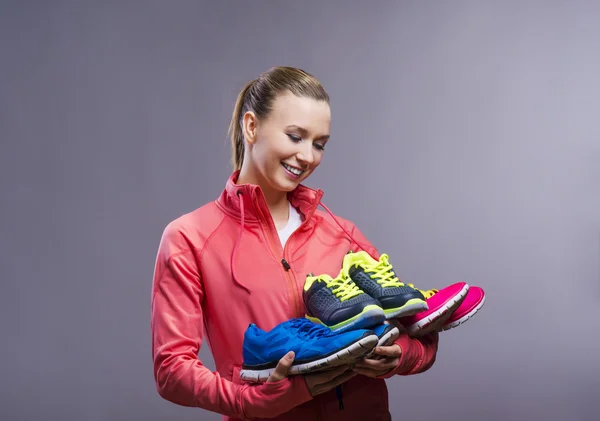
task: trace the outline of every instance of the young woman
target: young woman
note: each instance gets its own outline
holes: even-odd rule
[[[154,374],[158,391],[163,398],[180,405],[201,408],[223,414],[225,420],[252,419],[291,420],[389,420],[388,393],[384,379],[397,375],[409,375],[425,371],[434,363],[438,341],[437,333],[415,340],[403,332],[393,345],[375,349],[380,358],[365,359],[351,367],[342,367],[327,372],[288,376],[287,371],[293,361],[293,354],[283,357],[266,383],[246,383],[239,379],[244,333],[251,322],[268,331],[287,319],[305,316],[302,293],[305,276],[309,273],[337,275],[344,256],[349,250],[365,250],[378,260],[378,252],[352,223],[332,213],[320,202],[324,192],[301,185],[320,164],[329,138],[331,117],[328,94],[313,76],[297,68],[277,67],[269,70],[247,84],[239,94],[230,125],[235,169],[218,199],[172,221],[165,229],[159,247],[153,280],[151,321]],[[211,372],[198,358],[198,352],[206,336],[216,363],[216,372]]]

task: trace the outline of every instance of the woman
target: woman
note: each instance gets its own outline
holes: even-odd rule
[[[230,125],[235,170],[218,199],[172,221],[164,231],[158,251],[152,290],[152,348],[157,389],[162,398],[181,405],[201,408],[223,414],[225,420],[249,419],[300,420],[390,420],[385,378],[423,372],[433,365],[437,349],[438,334],[413,340],[404,333],[390,346],[377,348],[376,354],[385,358],[365,359],[351,367],[341,367],[332,371],[287,377],[287,370],[293,362],[293,355],[284,357],[265,384],[249,384],[239,380],[244,332],[251,322],[268,331],[289,318],[303,317],[302,291],[305,275],[310,272],[337,275],[344,255],[350,250],[364,250],[377,259],[378,252],[352,223],[334,215],[319,202],[324,193],[301,185],[321,163],[329,136],[331,115],[328,94],[314,77],[299,69],[280,67],[271,69],[247,84],[239,94]],[[216,372],[212,372],[196,357],[206,335],[216,362]],[[316,210],[320,204],[326,211]]]

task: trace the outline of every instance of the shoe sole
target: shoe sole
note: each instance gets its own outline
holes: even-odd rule
[[[422,319],[406,327],[409,336],[414,337],[421,337],[433,332],[435,332],[446,323],[446,322],[452,315],[464,300],[468,292],[469,285],[465,284],[461,291],[454,296],[444,304],[444,306]]]
[[[399,337],[400,331],[396,326],[380,338],[376,346],[377,347],[389,346]],[[373,359],[381,359],[384,357],[380,355],[375,355],[371,350],[365,357]]]
[[[400,332],[398,328],[395,327],[387,333],[381,338],[379,340],[376,346],[378,347],[391,345],[399,336]]]
[[[292,365],[289,371],[289,375],[294,375],[305,374],[328,370],[338,366],[348,364],[361,358],[372,350],[379,341],[378,335],[369,335],[326,357],[313,361],[296,365]],[[260,370],[242,369],[240,372],[240,379],[252,382],[265,382],[274,372],[276,367]]]
[[[428,306],[425,300],[417,298],[409,299],[406,304],[401,307],[390,309],[384,309],[384,312],[387,318],[387,319],[391,319],[411,316],[416,314],[420,312],[428,310]]]
[[[384,311],[381,307],[374,305],[369,305],[364,308],[361,313],[345,321],[333,326],[329,326],[321,321],[320,319],[306,315],[305,317],[315,323],[321,324],[330,328],[333,332],[340,333],[357,329],[367,329],[382,323],[382,322],[386,320],[386,316]]]
[[[486,297],[484,296],[482,300],[472,311],[468,313],[464,316],[457,320],[449,323],[444,324],[439,330],[440,332],[442,331],[446,331],[459,326],[460,325],[464,323],[471,318],[483,307],[485,303]]]

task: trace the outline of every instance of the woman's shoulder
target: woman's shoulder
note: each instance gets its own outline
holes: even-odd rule
[[[199,248],[216,231],[223,221],[225,217],[223,213],[216,205],[214,200],[201,206],[193,210],[176,217],[166,224],[163,230],[161,243],[166,244],[170,244],[174,253],[179,249]]]
[[[320,209],[317,209],[314,214],[314,216],[318,224],[323,224],[338,227],[338,223],[342,225],[345,229],[349,230],[353,230],[355,228],[355,224],[350,220],[335,213],[331,214]]]

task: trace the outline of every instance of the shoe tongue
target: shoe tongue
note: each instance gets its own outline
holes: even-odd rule
[[[349,251],[344,257],[341,264],[342,268],[348,265],[351,265],[356,255],[356,253]]]
[[[318,284],[321,280],[319,277],[315,277],[313,273],[308,273],[305,280],[304,286],[304,290],[307,291],[316,283]]]

